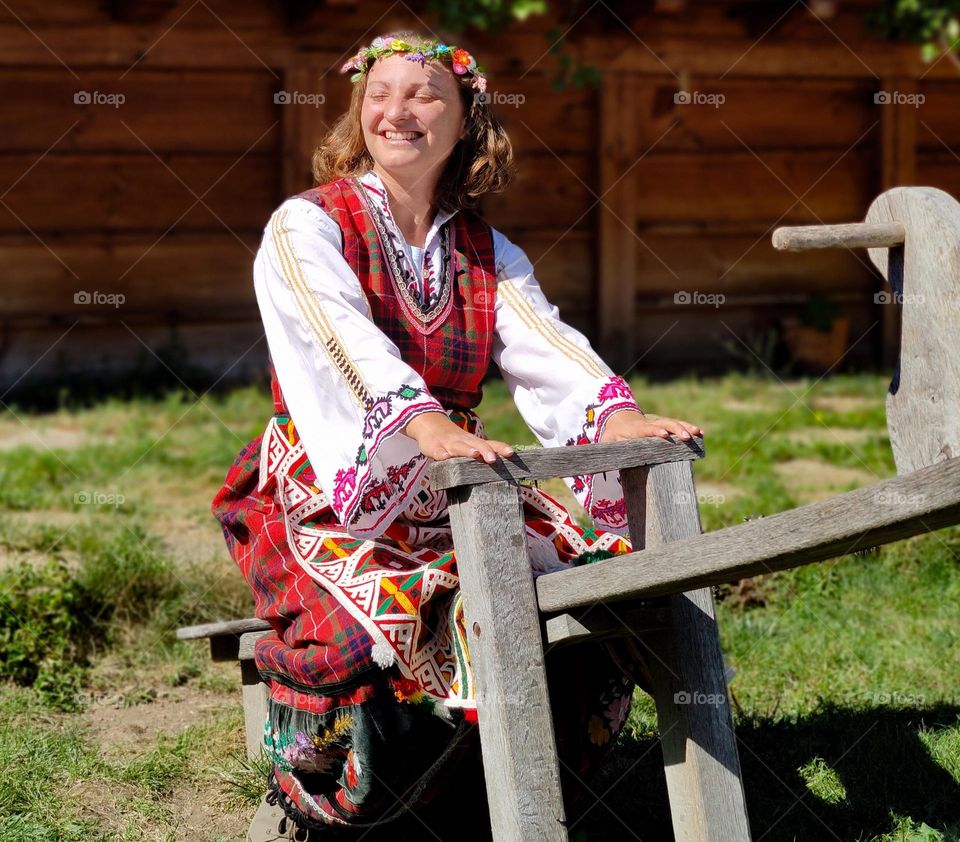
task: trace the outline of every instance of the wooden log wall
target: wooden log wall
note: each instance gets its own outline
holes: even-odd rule
[[[521,172],[510,193],[486,202],[489,221],[527,250],[542,284],[565,318],[596,340],[615,366],[656,374],[723,358],[722,345],[788,315],[811,290],[839,298],[852,319],[856,361],[876,361],[895,338],[895,312],[872,303],[878,282],[862,253],[774,254],[766,232],[776,224],[856,221],[872,197],[890,185],[914,180],[959,194],[960,75],[947,61],[923,68],[913,47],[893,47],[863,34],[863,2],[839,4],[837,16],[825,22],[800,8],[776,21],[744,4],[707,2],[673,15],[630,4],[611,4],[604,17],[584,20],[570,33],[567,48],[608,73],[605,89],[550,87],[557,68],[546,34],[558,21],[536,17],[506,34],[464,38],[490,70],[492,91],[524,98],[497,106],[515,145]],[[11,5],[0,25],[0,253],[5,271],[0,318],[0,392],[14,383],[79,371],[122,371],[174,344],[216,377],[244,377],[263,369],[265,351],[250,279],[253,258],[269,213],[283,198],[310,185],[309,158],[313,145],[346,106],[351,88],[338,65],[376,32],[425,25],[404,7],[383,3],[330,2],[293,14],[305,4],[169,0],[106,4],[30,0]],[[923,106],[877,106],[872,96],[885,89],[924,94]],[[677,305],[677,291],[725,295],[723,307]],[[725,98],[719,107],[673,102],[679,89]],[[283,105],[274,100],[279,90],[325,97],[322,105]],[[121,306],[75,301],[83,292],[125,296]],[[79,92],[124,97],[122,104],[74,102]]]

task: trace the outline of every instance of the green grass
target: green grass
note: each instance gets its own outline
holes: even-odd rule
[[[20,420],[0,416],[0,433],[20,434],[21,444],[0,457],[0,670],[9,683],[0,688],[0,840],[147,840],[176,838],[179,805],[188,791],[208,805],[211,816],[234,816],[241,829],[258,794],[264,770],[243,760],[234,672],[210,664],[202,646],[179,643],[172,633],[181,624],[250,614],[250,595],[224,549],[208,504],[240,446],[258,433],[271,411],[268,390],[252,386],[196,401],[189,394],[122,400],[52,413],[16,412],[47,446],[24,434]],[[866,553],[716,589],[724,655],[736,673],[730,687],[751,821],[757,841],[838,839],[844,842],[960,840],[960,529],[953,528]],[[795,507],[810,498],[894,475],[884,416],[885,377],[846,374],[820,383],[734,375],[718,379],[631,384],[646,412],[693,420],[705,428],[707,457],[695,465],[704,529],[712,530]],[[582,840],[627,838],[624,823],[645,841],[669,838],[669,816],[652,701],[640,692],[615,755],[591,788],[604,798],[573,829]],[[132,746],[90,726],[97,699],[116,699],[113,709],[135,712],[148,722],[185,698],[203,698],[221,712],[154,732]],[[489,436],[520,444],[535,443],[500,382],[492,382],[479,411]],[[90,786],[116,795],[115,805],[97,811],[83,807]],[[206,840],[242,838],[242,832],[210,827],[197,836]]]

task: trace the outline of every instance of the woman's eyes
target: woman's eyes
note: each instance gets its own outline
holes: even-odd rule
[[[419,102],[428,103],[435,101],[436,97],[429,94],[419,94],[412,98]],[[367,97],[373,101],[382,101],[390,98],[387,94],[379,93],[369,94]]]

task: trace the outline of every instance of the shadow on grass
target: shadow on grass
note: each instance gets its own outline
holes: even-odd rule
[[[753,842],[793,842],[797,840],[836,840],[854,842],[889,833],[895,825],[894,816],[906,816],[944,831],[948,840],[960,838],[960,785],[931,755],[919,736],[922,731],[957,726],[960,706],[947,705],[924,708],[830,708],[796,721],[750,720],[736,727]],[[591,784],[594,795],[587,797],[570,838],[596,840],[637,838],[649,842],[673,839],[660,750],[656,740],[624,740]],[[807,783],[812,762],[824,770],[835,785],[829,788]],[[821,796],[829,789],[830,802]]]

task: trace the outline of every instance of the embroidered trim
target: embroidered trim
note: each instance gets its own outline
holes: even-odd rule
[[[370,392],[362,377],[337,336],[328,318],[311,292],[298,259],[290,241],[290,232],[286,225],[289,208],[272,215],[270,226],[282,274],[293,292],[301,316],[317,335],[336,369],[340,372],[358,403],[365,404],[371,400]]]
[[[441,275],[435,279],[440,286],[434,304],[430,304],[431,297],[428,291],[428,301],[420,302],[410,289],[417,286],[416,276],[409,264],[409,258],[399,239],[386,194],[363,182],[360,177],[351,179],[351,184],[362,199],[373,220],[386,261],[389,276],[400,297],[404,311],[411,319],[412,324],[420,333],[427,334],[432,332],[442,323],[452,307],[452,291],[455,267],[453,257],[453,228],[450,219],[443,223],[439,233],[441,248]],[[368,195],[368,191],[377,197],[376,202]]]
[[[577,345],[570,339],[561,333],[553,323],[536,312],[531,304],[519,289],[511,282],[505,282],[498,284],[498,293],[503,295],[504,300],[514,309],[526,326],[540,334],[544,340],[554,347],[570,360],[580,365],[588,375],[607,379],[609,375],[590,352]]]

